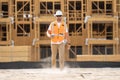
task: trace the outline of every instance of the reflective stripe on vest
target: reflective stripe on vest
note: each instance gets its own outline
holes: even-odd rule
[[[52,34],[56,35],[51,39],[53,43],[54,42],[60,42],[64,40],[65,32],[66,31],[64,25],[64,23],[61,23],[60,27],[58,29],[58,26],[56,22],[55,22],[52,29]]]

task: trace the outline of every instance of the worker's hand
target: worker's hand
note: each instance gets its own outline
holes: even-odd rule
[[[65,44],[67,44],[67,40],[66,39],[62,42]]]
[[[69,50],[71,46],[70,44],[67,44],[67,49]]]
[[[51,34],[51,38],[53,38],[55,35],[56,34]]]

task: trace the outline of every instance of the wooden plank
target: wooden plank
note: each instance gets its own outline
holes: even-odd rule
[[[118,19],[117,18],[109,17],[103,17],[99,15],[99,18],[97,14],[97,16],[94,16],[88,19],[88,21],[97,22],[97,21],[100,22],[104,22],[105,24],[106,20],[108,22],[109,21],[113,21],[111,22],[116,21],[117,23]]]
[[[114,1],[112,0],[89,0],[92,1]]]
[[[88,40],[88,44],[117,44],[119,42],[116,40],[99,40],[95,39],[97,40]]]
[[[42,44],[47,45],[51,43],[51,40],[40,40],[35,43],[36,44]]]
[[[82,19],[81,21],[69,21],[69,23],[74,23],[72,24],[79,23],[83,23]]]
[[[70,1],[84,1],[82,0],[67,0]]]
[[[11,62],[12,61],[11,57],[0,57],[0,62]]]
[[[9,0],[0,0],[0,2],[9,2]]]
[[[56,20],[54,16],[49,16],[45,17],[43,16],[38,18],[37,19],[36,17],[35,22],[51,22]]]
[[[12,43],[9,41],[0,41],[0,45],[10,45]]]
[[[0,57],[0,62],[8,62],[21,61],[30,61],[29,58],[30,57]]]
[[[11,50],[11,46],[0,46],[0,52],[5,51],[3,52],[10,51]]]
[[[17,1],[21,1],[19,2],[26,1],[32,1],[30,0],[15,0]]]
[[[0,56],[29,56],[30,53],[31,55],[31,47],[29,46],[14,46],[16,47],[8,46],[2,46],[4,47],[0,47]]]
[[[120,55],[116,55],[110,56],[112,55],[107,55],[106,57],[107,61],[120,61]]]
[[[16,51],[29,51],[31,48],[31,46],[15,46],[11,48],[13,49],[11,50]]]
[[[11,21],[11,19],[9,18],[0,18],[0,22],[6,22],[10,23]]]
[[[21,61],[31,61],[29,57],[13,57],[15,58],[11,57],[12,58],[8,57],[2,57],[1,59],[0,57],[0,62],[8,62]]]
[[[54,2],[54,0],[38,0],[41,2]],[[55,0],[55,2],[60,2],[62,0]]]
[[[118,61],[119,63],[120,59],[120,55],[77,55],[77,60],[75,61],[113,61],[117,62]]]
[[[28,21],[18,21],[15,23],[20,24],[30,24],[32,22]]]
[[[12,57],[29,57],[29,54],[31,53],[25,52],[20,51],[18,52],[14,52],[10,53],[12,54]]]
[[[29,51],[31,48],[31,46],[12,46],[14,47],[10,46],[0,46],[0,51]]]
[[[3,46],[1,47],[0,45],[0,62],[6,62],[19,61],[28,61],[32,59],[30,58],[31,56],[30,57],[31,53],[31,46],[13,46],[15,47],[9,46]]]
[[[29,61],[29,57],[15,57],[11,59],[13,60],[11,61]]]
[[[0,51],[0,57],[10,57],[11,55],[10,51]]]

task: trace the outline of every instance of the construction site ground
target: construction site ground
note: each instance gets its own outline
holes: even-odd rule
[[[120,63],[118,62],[114,63],[112,62],[108,63],[110,62],[68,62],[65,64],[65,68],[61,71],[58,66],[56,69],[51,69],[49,61],[48,63],[42,62],[31,62],[33,63],[25,62],[13,62],[11,63],[0,63],[0,80],[120,80]]]

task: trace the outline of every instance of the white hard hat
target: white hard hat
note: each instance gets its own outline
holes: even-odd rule
[[[63,14],[61,10],[57,10],[56,13],[56,14],[53,15],[55,16],[59,15],[63,15]]]

